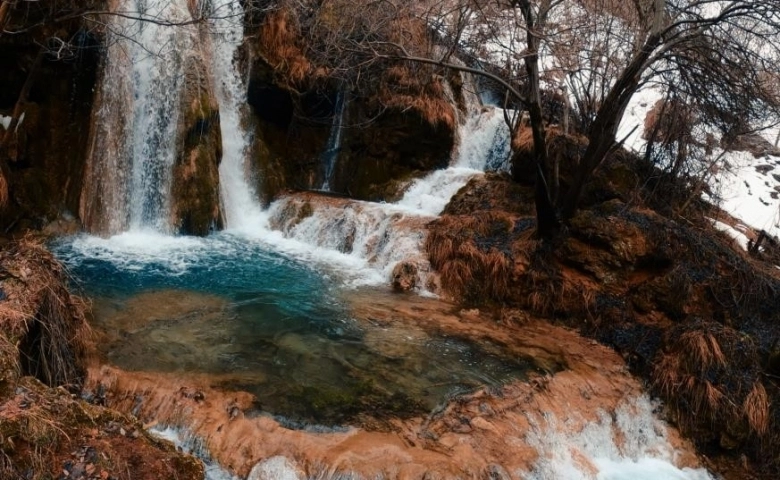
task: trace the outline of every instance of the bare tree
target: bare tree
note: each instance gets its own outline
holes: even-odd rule
[[[534,152],[537,168],[537,212],[541,236],[554,235],[559,218],[566,220],[575,214],[582,192],[595,171],[620,143],[616,133],[629,103],[637,90],[654,84],[660,88],[672,85],[695,105],[701,121],[723,132],[759,126],[776,120],[780,111],[776,85],[766,80],[780,73],[780,7],[775,0],[637,0],[629,3],[610,0],[444,0],[413,3],[400,0],[380,0],[356,6],[348,0],[325,2],[321,5],[343,4],[336,27],[327,29],[328,35],[310,35],[312,51],[324,54],[318,59],[324,64],[334,62],[333,72],[348,72],[354,80],[362,69],[385,59],[431,64],[487,76],[501,85],[529,111],[535,146]],[[589,143],[567,192],[555,203],[549,189],[555,169],[549,165],[541,100],[542,90],[556,83],[566,88]],[[494,50],[505,51],[495,70],[451,60],[454,52],[482,59],[486,40]],[[288,8],[305,5],[306,14],[300,15],[302,32],[318,31],[305,23],[319,14],[321,2],[280,0]],[[399,18],[407,25],[423,22],[433,34],[421,37],[418,27],[399,30]],[[443,44],[446,48],[434,48],[435,43]],[[547,56],[541,67],[540,56]]]

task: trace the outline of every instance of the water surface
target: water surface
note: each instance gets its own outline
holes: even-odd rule
[[[53,249],[68,266],[85,293],[94,299],[94,324],[105,335],[100,348],[109,362],[127,370],[209,374],[217,386],[248,391],[257,396],[257,410],[283,418],[290,425],[318,424],[332,426],[364,422],[370,419],[412,416],[430,411],[451,397],[485,385],[494,386],[522,376],[532,365],[524,359],[510,358],[494,346],[481,347],[459,339],[433,335],[407,324],[390,325],[355,316],[342,299],[344,276],[317,262],[295,259],[266,244],[223,233],[208,238],[164,237],[98,239],[94,237],[63,238]]]

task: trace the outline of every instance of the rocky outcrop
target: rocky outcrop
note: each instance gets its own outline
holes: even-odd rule
[[[466,304],[479,305],[497,302],[577,327],[622,353],[634,371],[648,380],[654,393],[666,402],[671,418],[702,445],[707,445],[708,455],[726,458],[734,451],[745,453],[761,477],[772,478],[780,467],[772,454],[780,439],[775,433],[780,416],[776,407],[780,389],[773,379],[780,320],[778,297],[780,282],[775,268],[753,260],[741,249],[733,248],[731,240],[713,229],[706,218],[693,216],[683,223],[616,198],[581,209],[569,222],[566,230],[552,244],[534,239],[535,219],[528,213],[532,205],[516,206],[521,194],[493,197],[490,192],[509,191],[506,178],[489,177],[471,182],[455,196],[447,211],[451,213],[432,223],[426,247],[433,267],[441,273],[442,287]]]
[[[381,70],[371,73],[370,88],[347,88],[328,78],[327,69],[307,58],[299,36],[285,11],[275,11],[264,17],[258,28],[258,33],[248,46],[249,70],[248,100],[257,118],[255,157],[267,201],[286,189],[320,189],[324,182],[323,154],[337,110],[337,95],[340,90],[346,97],[346,109],[343,121],[343,135],[329,191],[358,199],[392,200],[409,180],[430,170],[446,166],[455,141],[456,127],[456,107],[447,99],[445,84],[447,80],[431,68],[415,68],[389,64]]]
[[[24,115],[17,127],[12,132],[5,152],[0,152],[7,162],[10,175],[8,180],[10,196],[7,208],[0,216],[0,231],[9,229],[40,228],[64,212],[78,212],[84,162],[88,147],[89,121],[99,59],[96,47],[97,41],[89,32],[81,31],[79,22],[64,22],[56,33],[40,26],[24,35],[0,35],[0,116],[11,116],[20,99],[19,95],[29,75],[32,83],[28,97],[18,105]],[[72,40],[61,53],[66,58],[59,58],[52,54],[45,54],[38,68],[33,68],[36,58],[52,36]],[[6,133],[5,127],[0,126],[0,138]]]
[[[181,102],[181,110],[178,128],[178,142],[171,187],[171,216],[175,231],[182,234],[203,235],[221,227],[219,195],[219,176],[218,167],[222,155],[219,107],[215,98],[214,87],[210,82],[204,59],[199,56],[192,56],[187,59],[184,93]]]

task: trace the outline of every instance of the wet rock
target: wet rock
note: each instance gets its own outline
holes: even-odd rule
[[[56,236],[72,235],[78,233],[81,229],[81,225],[79,221],[71,215],[66,213],[59,218],[49,223],[43,228],[43,232],[45,235]]]
[[[186,58],[189,65],[181,108],[181,120],[179,124],[177,154],[176,160],[173,170],[172,195],[172,210],[173,222],[180,234],[204,235],[221,226],[219,203],[219,181],[218,166],[222,156],[219,110],[214,91],[214,86],[209,82],[203,58],[194,55]]]
[[[254,466],[248,475],[247,480],[301,480],[305,477],[299,467],[283,456],[274,456],[262,461]]]
[[[410,291],[416,287],[418,282],[418,268],[414,263],[403,261],[395,265],[392,274],[392,286],[395,291],[404,292]]]

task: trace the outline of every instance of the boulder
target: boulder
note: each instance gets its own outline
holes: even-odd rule
[[[418,267],[413,263],[406,261],[402,261],[397,263],[392,272],[392,285],[394,290],[400,292],[407,292],[412,290],[418,285]]]

